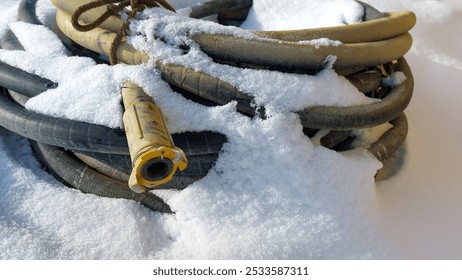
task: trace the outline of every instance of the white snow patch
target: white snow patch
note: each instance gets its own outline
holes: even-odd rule
[[[279,30],[302,29],[310,28],[343,25],[361,22],[363,15],[363,7],[358,3],[352,0],[317,0],[313,1],[297,0],[288,2],[284,1],[276,1],[254,0],[253,6],[250,10],[248,18],[241,26],[243,29],[256,30]]]
[[[321,46],[339,46],[343,44],[342,42],[335,40],[331,40],[327,38],[320,38],[318,39],[302,41],[298,41],[298,43],[302,44],[306,44],[313,45],[317,48],[318,48]]]
[[[399,71],[396,71],[389,76],[383,79],[383,85],[388,86],[396,86],[402,83],[407,79],[404,73]]]

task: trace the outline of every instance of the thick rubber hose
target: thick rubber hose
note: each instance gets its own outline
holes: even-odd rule
[[[169,63],[165,64],[161,62],[156,62],[157,68],[161,71],[161,75],[164,80],[170,84],[213,102],[223,105],[233,101],[237,101],[237,110],[245,114],[255,115],[255,109],[253,98],[247,94],[241,91],[234,86],[217,78],[203,72],[182,66]],[[380,73],[373,71],[365,73],[363,72],[345,77],[360,91],[366,93],[375,90],[381,86],[382,81],[382,77]]]
[[[190,12],[189,16],[193,18],[200,18],[219,13],[231,10],[249,9],[253,5],[253,0],[214,0],[194,5],[190,7]],[[62,11],[68,14],[73,14],[80,6],[95,1],[93,0],[82,0],[78,1],[58,0],[52,0],[52,3]],[[79,19],[83,22],[89,23],[93,21],[106,11],[106,7],[98,7],[90,10],[81,15]],[[111,16],[101,24],[101,27],[112,31],[116,31],[123,27],[123,23],[118,17]]]
[[[43,143],[64,148],[88,151],[108,152],[119,154],[128,154],[128,147],[122,131],[112,130],[102,126],[94,125],[65,119],[61,119],[47,116],[27,110],[21,106],[14,103],[8,98],[7,94],[3,91],[0,95],[0,125],[9,130],[24,137]]]
[[[283,69],[290,64],[289,70],[310,70],[323,68],[326,58],[332,55],[337,57],[334,69],[341,70],[366,67],[385,63],[403,56],[409,49],[412,43],[411,37],[407,33],[415,24],[415,15],[411,12],[394,13],[389,16],[367,22],[344,26],[315,29],[307,29],[300,31],[283,31],[272,37],[273,32],[261,32],[257,34],[262,37],[279,39],[275,41],[241,38],[222,34],[193,34],[192,38],[200,45],[202,50],[213,57],[222,60]],[[292,41],[303,41],[327,37],[332,40],[339,40],[344,43],[339,46],[319,46],[307,44],[300,44]],[[123,23],[119,18],[112,17],[102,24],[100,28],[115,32],[120,29]],[[61,10],[69,14],[73,13],[77,9],[78,4],[71,4],[67,1],[59,0],[54,0],[54,4]],[[101,12],[96,9],[87,13],[83,21],[92,22]],[[293,34],[291,40],[282,40],[282,34]],[[104,43],[104,38],[100,38]]]
[[[189,175],[200,176],[204,176],[206,172],[213,164],[216,160],[218,156],[214,151],[210,149],[210,146],[221,146],[226,140],[224,137],[220,139],[221,134],[217,134],[218,137],[206,137],[215,134],[212,132],[206,132],[202,133],[189,133],[187,138],[189,141],[185,143],[190,143],[194,145],[193,147],[189,146],[188,161],[189,161],[188,168],[183,172],[178,171],[177,176],[184,176]],[[128,170],[130,169],[132,164],[129,155],[124,155],[92,152],[88,151],[80,151],[76,153],[77,157],[82,158],[77,153],[82,154],[82,157],[87,157],[97,159],[113,166],[118,165]],[[328,148],[334,148],[347,139],[350,132],[348,131],[331,131],[321,139],[321,145]],[[9,95],[14,101],[22,106],[26,103],[29,98],[21,94],[11,90],[8,90]],[[217,141],[214,143],[208,144],[210,141]],[[198,153],[198,155],[192,154],[194,153]],[[177,137],[174,133],[174,137],[177,138]]]
[[[332,68],[338,71],[354,69],[360,69],[368,67],[387,63],[403,56],[410,48],[412,44],[412,37],[407,33],[382,41],[348,44],[342,44],[337,46],[325,45],[306,44],[287,41],[251,40],[234,36],[219,34],[195,34],[191,36],[193,40],[199,44],[202,51],[203,51],[213,58],[236,63],[241,63],[269,67],[272,69],[276,69],[291,71],[315,71],[323,69],[329,63],[327,59],[330,57],[336,57],[335,62]]]
[[[396,71],[401,71],[406,75],[406,80],[400,84],[393,87],[392,92],[385,98],[379,102],[367,105],[344,107],[337,107],[317,106],[302,110],[299,114],[303,126],[321,129],[348,130],[354,128],[364,128],[376,126],[385,123],[394,119],[400,115],[408,105],[412,97],[414,82],[412,74],[408,65],[404,58],[401,58],[396,67]]]
[[[23,94],[29,97],[33,97],[49,89],[56,88],[57,84],[52,81],[43,78],[38,76],[19,69],[0,61],[0,86],[10,89]]]
[[[398,116],[407,105],[412,95],[412,90],[413,86],[412,75],[409,71],[405,71],[408,79],[403,86],[398,86],[389,96],[386,101],[375,104],[366,106],[358,106],[343,108],[316,107],[310,108],[301,113],[302,122],[305,124],[309,123],[306,127],[338,129],[347,129],[359,127],[368,127],[380,124],[390,120]],[[408,23],[405,29],[406,30],[413,26],[415,22],[415,16],[411,13],[405,13],[387,18],[385,23],[395,24],[401,20]],[[311,125],[313,115],[317,115],[324,119],[324,116],[330,115],[329,121],[321,120],[320,124]],[[365,118],[352,117],[348,118],[350,108],[356,113],[360,113]],[[379,112],[372,116],[368,114],[373,112],[375,108]],[[350,120],[350,124],[345,124],[346,120]],[[379,19],[376,21],[380,22],[385,19]],[[409,35],[402,35],[403,39]],[[320,113],[322,114],[312,114],[312,112]],[[231,86],[231,91],[235,90]],[[408,70],[408,67],[402,67]],[[192,76],[188,72],[188,76]],[[407,66],[405,62],[400,62],[403,63]],[[390,115],[385,114],[390,112]],[[72,29],[70,26],[68,30]],[[352,116],[357,114],[350,114]]]
[[[89,163],[94,162],[104,164],[110,166],[127,174],[131,173],[132,166],[132,162],[129,156],[125,155],[106,154],[102,154],[79,152],[74,152],[78,158],[85,159],[84,162],[91,166],[97,166]],[[188,166],[184,171],[179,171],[174,175],[177,177],[188,177],[201,178],[205,176],[210,168],[214,165],[215,162],[218,157],[218,154],[208,154],[210,155],[192,156],[188,157]]]
[[[254,115],[255,111],[251,97],[239,91],[231,85],[204,73],[198,72],[191,69],[176,65],[158,63],[157,66],[161,70],[163,78],[170,83],[193,92],[201,96],[218,104],[226,104],[234,100],[238,102],[237,109],[244,113]],[[373,90],[379,87],[381,82],[381,77],[379,73],[375,72],[369,72],[367,73],[361,73],[347,77],[354,86],[358,88],[358,90],[365,93]],[[34,2],[37,0],[28,0],[25,2]],[[25,7],[33,7],[32,5],[28,5]],[[25,18],[30,18],[33,16],[31,15]],[[209,93],[214,93],[213,95]]]
[[[93,170],[81,162],[64,150],[51,146],[31,141],[32,145],[38,157],[46,167],[53,171],[54,175],[61,179],[64,183],[85,193],[90,193],[104,197],[115,198],[122,198],[134,200],[147,207],[153,210],[165,213],[172,213],[170,207],[161,199],[150,192],[145,192],[141,194],[136,193],[130,190],[125,183],[113,179]]]
[[[393,128],[389,130],[381,136],[379,140],[371,145],[368,151],[372,153],[378,160],[382,162],[391,157],[399,148],[402,144],[406,138],[408,131],[408,124],[407,119],[404,113],[389,123],[393,125]]]
[[[251,115],[255,115],[256,111],[252,97],[245,93],[240,91],[234,86],[203,72],[199,71],[179,65],[169,63],[168,65],[161,62],[157,62],[156,65],[161,72],[162,79],[171,84],[194,94],[221,105],[227,104],[233,101],[237,101],[237,108],[240,112]]]
[[[351,137],[351,131],[346,130],[348,131],[334,131],[329,133],[325,136],[320,139],[320,144],[324,147],[331,149],[333,149]]]
[[[38,142],[74,150],[104,153],[122,154],[129,155],[128,146],[124,132],[119,129],[113,129],[103,126],[65,119],[56,118],[29,111],[9,99],[4,89],[0,94],[0,125],[15,133]],[[181,147],[187,155],[197,155],[214,153],[218,153],[226,139],[226,137],[218,133],[198,132],[196,133],[188,133],[176,134],[172,136],[175,144]]]
[[[85,155],[80,153],[74,153],[74,155],[87,165],[90,166],[99,172],[107,176],[119,181],[123,182],[127,184],[130,174],[130,169],[124,168],[118,167],[120,166],[111,165],[103,161],[99,161],[98,159],[91,157]],[[171,181],[157,188],[172,189],[170,188],[179,189],[183,189],[195,182],[201,179],[204,175],[199,176],[174,176]]]
[[[71,16],[60,10],[58,10],[56,16],[58,27],[68,38],[82,46],[95,52],[109,56],[111,52],[111,45],[116,37],[116,33],[101,28],[97,28],[84,32],[80,32],[74,29],[71,22]],[[116,55],[118,61],[128,64],[137,65],[148,61],[149,59],[147,54],[138,51],[130,45],[126,43],[121,43],[117,49]]]
[[[322,38],[339,41],[346,44],[365,42],[373,42],[385,40],[391,38],[396,37],[409,31],[415,25],[416,21],[415,14],[409,11],[403,11],[401,12],[391,12],[385,17],[359,23],[332,27],[327,27],[319,28],[283,31],[254,31],[253,33],[261,37],[294,42],[298,41],[311,40]]]
[[[42,145],[41,160],[45,162],[50,171],[70,185],[83,191],[102,196],[140,200],[152,209],[167,212],[171,212],[162,200],[154,196],[133,196],[131,191],[126,186],[126,175],[131,168],[124,169],[127,172],[121,172],[117,166],[109,166],[88,157],[84,159],[94,168],[98,168],[102,171],[108,172],[113,176],[125,182],[119,189],[107,188],[108,184],[113,185],[111,180],[96,172],[90,172],[91,169],[70,156],[66,166],[62,166],[60,160],[52,156],[47,157],[45,150],[52,150],[59,151],[54,147],[37,143],[37,147]],[[217,139],[219,150],[226,139],[222,134],[203,132],[205,133],[190,133],[191,137],[187,137],[184,143],[194,154],[198,152],[200,156],[191,156],[190,167],[181,174],[168,183],[165,187],[184,188],[206,175],[208,171],[214,163],[217,157],[215,147],[211,147]],[[0,78],[5,86],[10,87],[10,92],[20,104],[24,104],[27,99],[57,85],[48,80],[7,65],[2,65]],[[30,114],[20,106],[12,106],[28,116],[23,132],[34,126],[34,117],[40,117],[38,134],[46,135],[52,132],[53,139],[57,135],[56,131],[72,130],[72,126],[65,125],[60,127],[58,118],[53,124],[51,132],[46,130],[43,125],[50,119],[38,114]],[[21,19],[34,24],[39,23],[35,13],[35,6],[36,0],[26,0],[19,3]],[[96,188],[82,179],[77,182],[71,178],[75,176],[96,176],[96,183],[106,183]],[[16,38],[9,30],[9,35],[3,43],[8,44],[8,40],[13,40],[9,47],[15,49],[23,49]],[[81,169],[89,172],[86,174],[75,174],[77,164]],[[70,131],[70,142],[75,149],[75,138]],[[54,139],[53,144],[63,143]],[[20,91],[27,95],[13,91],[12,89]],[[83,126],[92,125],[81,123]],[[193,142],[202,140],[202,143]],[[209,157],[207,153],[213,153]],[[15,119],[20,115],[16,114]],[[30,133],[26,133],[30,138]]]

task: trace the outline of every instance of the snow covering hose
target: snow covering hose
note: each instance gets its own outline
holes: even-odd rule
[[[285,43],[277,41],[269,41],[234,38],[237,42],[257,46],[260,57],[265,54],[269,57],[275,57],[283,63],[290,65],[285,59],[287,55],[302,50],[307,52],[293,59],[297,60],[311,57],[323,62],[304,65],[308,71],[319,71],[327,56],[336,55],[337,59],[333,67],[348,72],[355,71],[400,59],[396,71],[402,71],[408,79],[403,83],[393,88],[390,94],[381,102],[369,105],[346,107],[332,107],[314,106],[299,112],[303,127],[321,129],[344,130],[372,127],[379,125],[398,117],[407,106],[412,96],[413,86],[412,74],[402,56],[410,47],[411,39],[407,32],[401,35],[375,42],[347,44],[337,47],[327,46],[328,51],[318,51],[324,47],[290,42],[279,51],[275,52],[273,48],[278,48]],[[210,75],[180,65],[166,64],[157,61],[157,66],[162,73],[162,77],[170,84],[220,104],[225,104],[234,100],[238,102],[238,109],[249,114],[255,113],[255,108],[251,107],[252,101],[248,94],[240,91],[235,87]],[[102,54],[109,55],[112,42],[117,34],[108,29],[97,28],[84,32],[79,32],[73,28],[70,15],[58,9],[57,18],[57,23],[62,32],[79,44]],[[139,64],[147,61],[149,57],[145,53],[138,51],[128,44],[123,42],[117,50],[117,59],[128,64]],[[247,55],[239,51],[246,46],[235,45],[227,35],[213,34],[192,34],[194,41],[198,36],[202,38],[225,38],[231,41],[223,45],[232,44],[240,57]],[[392,22],[396,20],[399,24],[403,18],[412,26],[416,19],[411,12],[405,12],[396,19],[392,16],[388,17]],[[356,67],[350,63],[343,64],[338,61],[354,58],[363,61]],[[216,45],[215,40],[204,39],[206,43],[200,44],[202,49],[208,49]],[[52,0],[60,9],[71,2],[60,0]],[[222,50],[223,56],[228,55],[231,50]],[[107,20],[118,22],[116,17]],[[377,55],[382,58],[376,60]]]
[[[256,32],[255,34],[270,38],[288,38],[292,40],[300,40],[316,38],[320,35],[330,38],[347,40],[341,46],[316,46],[289,41],[282,41],[242,38],[219,34],[192,33],[191,37],[200,45],[201,49],[213,57],[222,60],[230,60],[250,66],[254,64],[286,69],[304,60],[302,67],[294,67],[299,70],[320,71],[328,55],[333,55],[337,57],[333,67],[340,72],[349,73],[356,72],[348,77],[351,81],[361,75],[368,75],[370,68],[399,60],[393,71],[401,71],[406,75],[406,81],[392,88],[390,93],[380,102],[368,105],[341,107],[314,106],[298,112],[304,127],[308,128],[338,130],[345,130],[372,127],[385,123],[399,117],[411,100],[413,89],[413,80],[411,71],[402,56],[409,50],[412,40],[407,31],[415,25],[415,15],[411,12],[381,13],[364,3],[365,19],[371,19],[362,23],[345,26],[291,31],[269,32]],[[255,109],[251,107],[252,101],[248,95],[235,87],[212,76],[180,65],[165,64],[157,61],[157,66],[162,73],[165,80],[175,86],[220,104],[225,104],[233,100],[238,101],[238,110],[252,115]],[[58,8],[57,23],[63,33],[79,44],[97,52],[108,55],[115,35],[114,31],[119,29],[123,23],[118,17],[111,17],[101,23],[100,28],[95,28],[86,32],[77,32],[73,26],[69,14],[75,11],[77,4],[62,0],[52,0]],[[135,64],[148,61],[148,56],[125,43],[117,49],[117,59],[129,64]],[[79,20],[91,22],[102,12],[96,9],[88,11]],[[248,8],[253,1],[217,1],[221,3],[227,2],[234,4],[236,9]],[[379,91],[388,89],[379,82]],[[267,59],[274,59],[277,63],[273,64]],[[230,57],[230,53],[235,53],[237,57]],[[79,4],[90,2],[90,0],[84,0]],[[364,42],[359,39],[364,36]],[[374,16],[367,16],[368,12]],[[360,36],[354,36],[358,32]]]
[[[171,212],[168,206],[160,199],[150,192],[137,194],[126,187],[131,168],[131,164],[127,141],[125,133],[121,130],[70,120],[52,117],[26,110],[23,106],[27,99],[58,85],[53,82],[0,62],[0,85],[10,91],[2,89],[0,93],[0,125],[18,134],[31,139],[37,156],[49,171],[66,184],[87,193],[93,193],[101,196],[132,199],[153,210],[164,212]],[[188,169],[174,177],[165,187],[183,188],[204,177],[215,161],[222,146],[226,139],[223,135],[211,132],[200,132],[198,133],[183,133],[173,135],[173,140],[181,146],[189,158],[189,165]],[[19,8],[19,19],[28,21],[35,24],[39,23],[35,15],[35,1],[22,1]],[[9,49],[23,49],[10,31],[2,41],[2,47]],[[65,148],[70,151],[65,151],[57,147]]]
[[[403,112],[411,99],[413,88],[412,74],[406,62],[402,57],[410,47],[412,41],[407,32],[415,23],[415,15],[410,12],[382,13],[362,2],[365,12],[362,23],[337,27],[287,31],[252,31],[258,37],[280,40],[255,40],[232,37],[221,34],[192,34],[191,38],[197,42],[203,51],[219,62],[241,66],[311,74],[320,70],[325,66],[326,57],[332,54],[338,56],[333,68],[368,96],[383,98],[380,102],[368,105],[341,107],[314,106],[298,112],[305,132],[310,137],[319,129],[328,129],[332,131],[321,139],[321,144],[329,148],[343,149],[351,139],[351,130],[376,126],[388,122],[394,126],[368,149],[375,157],[384,162],[394,154],[404,141],[407,133],[407,121]],[[50,81],[0,62],[0,85],[5,88],[0,95],[0,125],[31,140],[37,156],[51,172],[68,185],[81,190],[103,196],[133,199],[154,210],[170,213],[169,206],[150,192],[139,194],[130,191],[126,186],[131,170],[131,163],[124,131],[81,122],[50,117],[29,111],[22,106],[27,99],[57,85]],[[207,104],[225,104],[231,101],[237,101],[239,111],[247,115],[255,115],[252,98],[232,85],[212,76],[183,66],[156,62],[164,80],[180,93],[195,96]],[[71,24],[70,15],[80,6],[91,1],[77,1],[51,0],[57,8],[58,35],[69,50],[76,55],[87,55],[101,62],[97,53],[108,55],[117,30],[124,22],[112,16],[96,28],[84,33],[76,31]],[[171,181],[170,186],[183,188],[204,176],[215,161],[226,138],[222,135],[210,132],[173,134],[174,143],[183,149],[189,160],[188,167]],[[238,23],[245,19],[253,1],[247,0],[218,0],[191,7],[190,16],[199,18],[216,13],[221,23]],[[139,64],[148,61],[148,56],[123,42],[116,50],[117,60],[130,64]],[[34,24],[40,24],[35,14],[35,0],[23,0],[19,7],[19,19]],[[296,42],[323,37],[343,42],[340,47],[303,45]],[[401,84],[391,87],[384,85],[381,80],[396,71],[402,71],[407,79]],[[8,32],[1,41],[2,48],[13,49],[22,48],[12,33]],[[83,13],[80,19],[83,23],[92,22],[105,11],[103,7]],[[248,47],[258,48],[258,53]]]

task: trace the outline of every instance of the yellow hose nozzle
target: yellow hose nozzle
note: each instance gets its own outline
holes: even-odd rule
[[[147,188],[153,188],[170,181],[177,170],[184,170],[188,165],[187,159],[183,151],[174,145],[173,141],[166,127],[161,111],[152,100],[141,88],[127,80],[122,87],[122,97],[125,110],[123,116],[123,120],[133,168],[128,183],[129,187],[134,191],[140,193],[146,191]]]

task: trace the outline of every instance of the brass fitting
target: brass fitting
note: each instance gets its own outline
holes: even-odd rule
[[[161,110],[156,105],[148,95],[138,86],[127,80],[122,87],[122,98],[125,110],[123,116],[123,120],[133,168],[129,180],[128,184],[131,189],[138,193],[144,192],[148,188],[153,188],[170,181],[177,170],[184,170],[188,165],[187,159],[183,151],[179,148],[175,146],[165,124]]]

